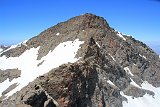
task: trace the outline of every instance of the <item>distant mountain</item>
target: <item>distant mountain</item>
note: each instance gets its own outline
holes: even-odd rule
[[[160,55],[160,43],[155,44],[157,43],[148,43],[148,44],[156,53]]]
[[[159,107],[160,103],[160,58],[152,49],[142,42],[137,40],[130,36],[124,35],[110,27],[104,18],[91,14],[86,14],[74,17],[65,22],[60,23],[44,31],[37,36],[16,45],[10,47],[4,50],[0,54],[0,107],[14,107],[15,105],[19,106],[36,107]]]
[[[9,48],[9,46],[0,45],[0,53]]]

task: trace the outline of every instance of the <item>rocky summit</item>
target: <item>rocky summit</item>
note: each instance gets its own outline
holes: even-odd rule
[[[160,103],[160,58],[154,51],[145,44],[137,40],[130,36],[121,33],[110,27],[104,18],[91,14],[86,14],[78,16],[72,18],[67,21],[60,23],[42,32],[37,36],[16,45],[10,47],[0,52],[0,107],[159,107]]]

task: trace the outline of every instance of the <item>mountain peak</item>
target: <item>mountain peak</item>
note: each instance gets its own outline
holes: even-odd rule
[[[78,16],[75,17],[70,19],[69,21],[72,21],[76,23],[79,23],[80,26],[84,26],[84,28],[82,29],[89,28],[102,28],[102,29],[110,26],[108,24],[106,21],[103,17],[98,16],[94,14],[88,13]]]
[[[50,106],[55,107],[111,107],[129,107],[133,104],[138,104],[135,106],[148,107],[152,106],[154,101],[154,107],[159,107],[160,103],[160,98],[158,93],[160,93],[160,82],[160,63],[159,56],[146,45],[143,43],[131,37],[126,36],[110,27],[104,18],[88,13],[83,15],[77,16],[47,29],[38,35],[26,41],[14,46],[12,46],[1,52],[0,62],[0,106],[6,105],[9,100],[9,104],[26,104],[35,107],[46,107]],[[140,104],[145,104],[145,101],[148,101],[145,106]]]
[[[16,47],[12,48],[9,50],[1,54],[1,56],[5,55],[7,57],[15,57],[20,55],[26,50],[34,47],[35,48],[39,47],[40,45],[40,50],[39,52],[44,54],[39,54],[38,60],[39,59],[40,59],[49,52],[49,51],[54,49],[56,45],[57,45],[68,40],[74,40],[77,38],[81,39],[79,40],[84,40],[89,38],[92,36],[96,36],[98,35],[91,32],[98,32],[96,33],[102,32],[100,33],[98,38],[103,35],[105,34],[102,34],[106,32],[111,29],[105,19],[99,16],[97,16],[93,14],[86,13],[86,14],[74,17],[64,22],[58,23],[58,24],[54,26],[49,28],[42,32],[38,35],[26,41],[25,46],[24,43],[20,44]],[[54,45],[52,45],[53,43],[54,41]]]

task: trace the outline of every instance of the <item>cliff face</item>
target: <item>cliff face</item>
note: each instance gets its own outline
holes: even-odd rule
[[[32,38],[24,43],[20,44],[14,48],[8,49],[1,54],[1,58],[5,56],[9,58],[20,57],[28,50],[34,48],[38,48],[36,60],[41,62],[36,67],[43,67],[43,66],[47,60],[43,60],[43,58],[49,55],[52,51],[56,50],[59,44],[69,41],[73,42],[69,44],[76,45],[74,42],[77,39],[84,42],[80,44],[80,47],[77,52],[74,52],[74,57],[78,59],[78,60],[71,63],[67,63],[63,64],[56,68],[53,66],[51,70],[47,71],[46,70],[46,74],[40,76],[19,91],[6,99],[8,100],[2,100],[1,106],[15,103],[16,104],[24,104],[29,105],[33,107],[124,107],[128,107],[133,99],[133,104],[136,99],[145,97],[152,99],[149,101],[155,102],[157,107],[160,102],[157,94],[160,90],[158,87],[160,87],[160,60],[158,55],[151,49],[146,45],[130,36],[124,35],[110,27],[106,21],[101,17],[91,14],[87,14],[75,17],[65,22],[60,23],[48,29],[41,33],[37,36]],[[71,50],[67,50],[62,54],[62,58],[66,53],[69,58],[70,54],[67,52]],[[50,63],[58,61],[53,59],[52,59]],[[145,106],[143,107],[151,107],[149,105]],[[23,70],[20,69],[22,74],[23,74]],[[66,47],[69,45],[65,45],[62,47]],[[33,71],[27,71],[32,73]],[[148,88],[145,86],[148,85]]]

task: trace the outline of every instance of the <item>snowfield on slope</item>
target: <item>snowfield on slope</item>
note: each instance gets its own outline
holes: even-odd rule
[[[142,86],[140,86],[137,84],[130,78],[131,82],[130,84],[141,89],[149,90],[154,92],[155,94],[154,96],[148,95],[150,94],[146,94],[142,97],[134,98],[132,96],[128,96],[126,95],[122,92],[120,92],[121,95],[127,98],[128,101],[127,102],[125,101],[121,102],[123,103],[123,107],[159,107],[160,103],[160,96],[159,98],[160,94],[160,87],[157,88],[152,86],[152,85],[145,81],[140,85]],[[134,76],[128,67],[125,67],[124,69],[126,72],[127,73],[131,76]]]
[[[131,96],[129,96],[125,95],[122,91],[121,94],[122,96],[126,97],[128,101],[127,102],[125,101],[121,102],[123,103],[123,107],[160,107],[160,96],[159,98],[160,94],[160,87],[156,88],[152,86],[152,85],[145,81],[146,82],[143,82],[141,86],[143,86],[140,88],[144,89],[149,90],[154,92],[155,94],[154,96],[147,94],[146,94],[142,97],[134,98]]]
[[[37,60],[38,52],[38,51],[40,47],[34,48],[29,49],[31,50],[26,50],[23,54],[18,57],[12,57],[6,58],[5,56],[1,57],[0,58],[0,69],[2,70],[18,68],[20,71],[21,69],[21,75],[19,78],[13,79],[10,83],[8,79],[1,83],[0,84],[0,96],[2,96],[2,92],[8,88],[11,85],[15,83],[17,83],[18,86],[14,89],[10,91],[10,92],[5,95],[10,96],[21,89],[25,86],[30,82],[32,81],[37,77],[46,73],[52,69],[57,67],[65,63],[71,62],[71,63],[75,62],[79,60],[79,58],[75,58],[75,56],[77,52],[80,47],[81,46],[79,45],[84,43],[84,41],[79,41],[79,39],[77,39],[73,41],[69,41],[61,43],[52,51],[51,51],[45,56],[40,60]],[[43,62],[42,64],[38,66],[39,62],[40,63]]]

